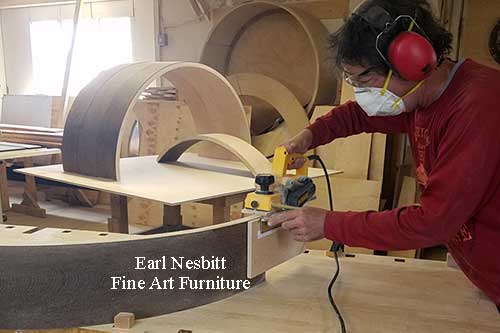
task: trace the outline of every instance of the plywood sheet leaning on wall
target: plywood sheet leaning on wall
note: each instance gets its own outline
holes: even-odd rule
[[[284,84],[297,98],[310,114],[316,104],[328,104],[335,100],[336,85],[330,65],[327,47],[328,31],[319,20],[300,10],[281,4],[262,1],[256,1],[233,8],[218,20],[210,33],[201,57],[201,62],[207,64],[226,75],[242,73],[256,73],[268,76]],[[268,109],[261,109],[252,104],[253,110],[254,129],[256,134],[273,124],[277,114],[272,112],[270,118]]]
[[[266,133],[252,137],[252,144],[266,156],[270,156],[274,154],[275,148],[286,140],[299,133],[301,130],[309,125],[309,120],[300,102],[289,89],[278,81],[262,74],[244,73],[239,74],[234,74],[228,77],[228,81],[232,84],[239,96],[250,96],[258,98],[271,105],[274,109],[278,111],[284,122],[274,129]]]
[[[316,152],[323,160],[328,168],[338,170],[342,170],[344,174],[337,176],[340,177],[368,180],[368,172],[370,161],[372,134],[363,133],[346,138],[337,139],[330,143],[316,148]],[[335,107],[331,106],[318,106],[315,109],[311,122],[331,111]]]
[[[340,175],[330,176],[333,197],[334,211],[378,211],[381,191],[381,181],[366,180],[343,178],[339,178]],[[317,188],[317,199],[311,202],[311,206],[329,210],[328,191],[325,178],[319,178],[314,181]],[[325,250],[330,249],[331,241],[324,240],[308,243],[307,247],[311,249],[318,249]],[[360,248],[347,247],[346,252],[367,253],[374,253],[371,250]]]
[[[417,200],[417,183],[415,178],[404,176],[403,181],[397,207],[402,207],[415,205]],[[388,255],[391,256],[400,257],[415,258],[417,254],[417,249],[413,250],[391,251],[388,251]]]
[[[368,180],[382,180],[384,172],[385,152],[386,147],[387,135],[380,133],[372,133],[372,139],[369,166],[368,175]],[[341,96],[341,103],[345,103],[348,101],[355,101],[355,96],[353,87],[348,84],[344,81],[342,85]]]
[[[247,142],[251,140],[250,133],[242,104],[235,91],[224,77],[213,69],[201,64],[177,62],[145,62],[119,66],[103,72],[80,92],[72,106],[66,124],[63,141],[63,165],[65,171],[91,176],[119,180],[119,162],[122,139],[125,135],[121,129],[127,114],[131,112],[141,92],[154,81],[164,75],[177,89],[184,102],[190,107],[197,133],[224,133],[233,135]]]

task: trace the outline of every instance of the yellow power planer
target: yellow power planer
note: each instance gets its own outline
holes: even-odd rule
[[[303,206],[307,202],[315,198],[316,188],[311,178],[308,177],[309,160],[304,155],[295,153],[289,154],[284,146],[276,148],[272,165],[272,174],[258,174],[255,179],[257,187],[256,191],[247,195],[244,206],[243,213],[248,214],[255,214],[268,216],[278,211],[296,209]],[[297,169],[295,173],[288,173],[288,167],[294,163],[298,158],[303,158],[307,160],[302,167]]]

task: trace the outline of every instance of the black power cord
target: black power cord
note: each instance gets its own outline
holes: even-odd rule
[[[328,289],[328,297],[331,304],[338,317],[340,324],[342,333],[346,333],[346,328],[344,320],[341,313],[334,300],[332,292],[333,291],[333,287],[337,279],[340,272],[340,266],[338,258],[338,252],[341,248],[342,244],[337,243],[333,242],[330,251],[334,253],[335,260],[337,269],[332,279],[329,284]],[[329,197],[329,203],[330,211],[333,211],[333,204],[332,191],[328,172],[326,167],[324,163],[318,155],[311,155],[307,157],[310,160],[314,160],[319,162],[324,172],[327,184],[328,193]]]

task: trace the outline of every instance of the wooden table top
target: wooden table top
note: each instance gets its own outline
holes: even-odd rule
[[[413,259],[407,259],[398,263],[395,258],[359,254],[354,257],[340,257],[341,272],[334,288],[334,298],[342,313],[349,333],[436,332],[470,333],[475,332],[500,332],[500,315],[492,302],[470,283],[461,271],[447,267],[445,262]],[[267,281],[243,293],[215,303],[176,313],[137,321],[130,333],[152,333],[177,332],[181,329],[190,330],[197,333],[220,332],[340,332],[338,320],[329,303],[326,290],[335,269],[334,259],[327,257],[320,251],[312,251],[294,258],[267,272]],[[98,331],[112,332],[112,325],[103,325],[87,328]]]
[[[62,165],[55,165],[21,169],[15,170],[21,173],[51,180],[129,197],[146,199],[173,206],[188,202],[194,202],[250,192],[255,189],[254,178],[240,162],[226,161],[203,158],[189,154],[184,154],[177,163],[167,164],[156,163],[157,156],[146,156],[120,159],[121,181],[114,181],[68,173],[63,171]],[[318,177],[323,175],[323,170],[310,167],[309,173],[311,177]],[[340,171],[330,171],[332,175]]]

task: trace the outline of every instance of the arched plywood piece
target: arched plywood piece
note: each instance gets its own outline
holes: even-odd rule
[[[63,166],[65,171],[96,177],[118,180],[120,151],[122,138],[127,134],[122,129],[124,121],[133,108],[141,92],[157,79],[164,75],[177,89],[179,95],[189,107],[198,133],[225,133],[239,137],[242,141],[250,142],[250,133],[242,104],[235,91],[223,76],[208,66],[195,63],[173,62],[146,62],[119,66],[102,73],[84,88],[75,100],[67,119],[63,140]]]
[[[274,79],[261,74],[249,73],[242,73],[229,76],[228,80],[232,85],[240,96],[249,96],[256,97],[268,103],[278,111],[284,121],[279,127],[267,133],[252,138],[252,144],[266,156],[270,156],[274,153],[274,149],[285,140],[297,134],[310,124],[303,107],[295,96],[286,86]]]
[[[263,74],[280,82],[293,92],[302,105],[307,105],[306,111],[310,116],[316,104],[330,104],[335,98],[336,84],[327,47],[328,32],[325,26],[319,20],[300,10],[281,4],[263,1],[253,1],[234,8],[221,18],[214,26],[210,33],[202,53],[201,62],[213,67],[225,75],[244,73],[256,73]]]
[[[225,149],[233,154],[240,159],[253,175],[257,175],[259,173],[267,173],[271,172],[271,162],[260,152],[250,144],[236,137],[224,134],[203,134],[180,141],[172,146],[167,148],[158,158],[158,163],[166,163],[175,161],[188,149],[192,146],[200,142],[209,142],[217,145]]]
[[[13,330],[50,329],[87,326],[111,323],[116,314],[123,311],[133,312],[137,318],[145,318],[179,311],[214,302],[231,296],[245,289],[206,289],[202,290],[180,289],[180,277],[187,277],[192,280],[217,280],[219,276],[227,280],[247,280],[247,226],[255,217],[239,220],[216,226],[166,234],[146,236],[121,235],[84,231],[53,229],[33,230],[35,227],[0,226],[0,263],[4,270],[0,276],[0,291],[2,298],[0,305],[1,328]],[[216,269],[171,269],[171,257],[181,260],[200,260],[201,256],[226,258],[225,270],[220,266]],[[144,290],[137,289],[133,290],[112,289],[112,278],[122,276],[135,281],[144,280],[147,286]],[[152,269],[136,270],[136,256],[156,260],[167,257],[167,269]],[[149,289],[156,276],[160,282],[173,278],[173,289]],[[263,280],[263,274],[249,280],[251,287]]]

